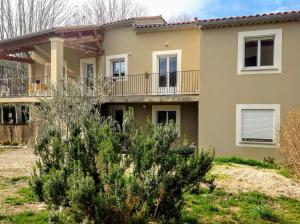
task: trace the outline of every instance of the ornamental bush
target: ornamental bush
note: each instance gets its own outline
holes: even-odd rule
[[[184,200],[182,196],[185,191],[198,187],[204,179],[205,174],[210,170],[214,156],[213,150],[199,151],[196,146],[177,142],[177,129],[174,123],[163,125],[154,125],[149,123],[145,131],[135,123],[133,109],[127,110],[122,127],[116,122],[108,118],[99,118],[99,114],[94,111],[85,108],[83,112],[77,112],[75,117],[67,108],[73,108],[80,102],[75,99],[73,103],[64,105],[63,115],[58,123],[51,119],[43,124],[36,142],[35,151],[39,158],[29,183],[38,199],[46,203],[50,211],[50,222],[57,223],[147,223],[151,221],[163,223],[176,223],[179,219]],[[52,110],[59,115],[60,108],[52,109],[47,102],[47,107],[39,110],[50,114]],[[54,102],[52,106],[57,106]]]

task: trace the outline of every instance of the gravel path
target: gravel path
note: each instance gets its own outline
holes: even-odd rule
[[[252,192],[254,191],[263,193],[272,197],[284,196],[300,200],[300,183],[292,179],[284,177],[276,172],[276,170],[265,169],[261,169],[254,167],[242,165],[234,164],[226,164],[222,165],[218,165],[214,166],[212,170],[212,174],[216,175],[216,183],[218,188],[221,188],[228,192],[232,193],[243,192]]]
[[[30,176],[30,175],[32,171],[32,167],[36,160],[36,158],[31,149],[27,148],[17,148],[15,149],[7,149],[0,152],[0,177],[10,178],[13,177],[19,177]]]

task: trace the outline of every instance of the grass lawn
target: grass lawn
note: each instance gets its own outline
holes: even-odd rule
[[[182,212],[182,223],[205,223],[210,224],[229,223],[258,224],[277,223],[288,224],[300,223],[300,201],[295,200],[283,197],[273,198],[267,196],[263,194],[254,192],[250,193],[239,193],[235,195],[227,193],[221,190],[216,190],[210,194],[207,189],[203,189],[199,194],[187,193],[184,196],[186,201],[185,206]]]
[[[275,223],[290,224],[300,224],[300,201],[284,197],[270,197],[261,193],[253,192],[243,193],[239,192],[235,193],[227,193],[221,189],[217,189],[211,193],[204,187],[199,193],[184,193],[185,203],[182,212],[182,218],[179,223],[188,223],[219,224],[223,223],[262,224],[271,224]],[[0,153],[0,173],[4,176],[0,176],[0,224],[8,223],[25,224],[29,223],[36,224],[48,224],[48,213],[43,206],[35,201],[33,194],[28,186],[28,180],[30,173],[24,168],[33,166],[33,159],[27,158],[27,162],[24,166],[10,167],[1,166],[1,155],[2,161],[6,164],[8,159],[12,160],[11,165],[13,166],[18,158],[18,165],[25,161],[24,156],[30,155],[31,151],[25,149],[22,156],[19,156],[20,151],[14,151],[16,156],[14,157],[7,153],[7,155]],[[234,157],[228,158],[216,158],[214,166],[221,166],[225,164],[240,164],[255,167],[260,171],[266,169],[270,171],[279,173],[285,176],[289,176],[285,169],[273,163],[253,160],[245,160]],[[227,175],[219,173],[216,178],[232,181]],[[235,167],[230,165],[228,167],[233,169]]]
[[[34,213],[30,211],[24,211],[26,212],[22,212],[15,215],[1,216],[0,217],[0,223],[8,223],[25,224],[29,223],[36,224],[47,224],[48,222],[48,213],[45,211]]]

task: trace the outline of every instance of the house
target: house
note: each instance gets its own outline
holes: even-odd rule
[[[67,27],[56,28],[11,39],[0,41],[0,59],[29,63],[28,74],[18,74],[14,71],[4,72],[1,79],[4,83],[2,88],[4,92],[0,96],[2,120],[2,126],[15,126],[27,127],[27,124],[20,123],[18,118],[22,112],[19,108],[25,105],[40,101],[36,96],[50,96],[49,89],[50,84],[59,82],[63,77],[69,80],[83,80],[86,84],[92,81],[95,75],[104,73],[111,89],[102,108],[104,113],[111,115],[121,123],[126,109],[133,106],[137,123],[143,127],[151,120],[155,123],[163,123],[174,119],[179,129],[178,137],[181,141],[185,135],[191,142],[198,143],[198,117],[200,48],[200,27],[197,21],[174,24],[169,24],[160,16],[152,17],[139,17],[102,25]],[[30,52],[30,56],[19,57],[10,55],[17,52]],[[0,131],[3,137],[9,131]]]
[[[91,82],[96,74],[104,74],[111,90],[103,106],[104,113],[113,116],[117,121],[122,122],[125,110],[129,107],[134,107],[136,122],[144,128],[148,119],[155,123],[164,123],[174,119],[179,129],[178,138],[187,137],[189,141],[198,144],[200,148],[215,147],[217,155],[227,156],[232,155],[260,159],[268,156],[278,158],[278,142],[276,136],[280,126],[290,110],[300,106],[300,82],[299,39],[300,12],[281,13],[208,20],[197,20],[181,23],[167,23],[161,16],[133,18],[108,24],[98,25],[56,28],[7,40],[0,41],[0,59],[28,63],[28,73],[21,71],[16,72],[4,67],[0,77],[1,91],[0,97],[2,126],[12,123],[14,128],[19,121],[21,131],[28,126],[29,113],[26,105],[39,102],[37,96],[49,96],[49,83],[56,83],[63,78],[74,80],[84,80],[85,84]],[[13,56],[12,53],[31,52],[25,57]]]
[[[280,153],[274,149],[278,146],[276,134],[289,111],[300,107],[300,61],[299,57],[300,47],[299,43],[300,35],[300,12],[288,12],[284,13],[276,13],[253,16],[249,16],[200,21],[201,29],[200,41],[201,39],[200,82],[199,115],[199,143],[205,147],[211,145],[215,147],[218,154],[224,156],[235,155],[260,159],[268,156],[278,158]]]

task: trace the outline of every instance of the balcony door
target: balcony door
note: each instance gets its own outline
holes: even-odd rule
[[[95,58],[88,58],[86,59],[81,59],[80,62],[81,71],[82,81],[83,86],[87,89],[93,89],[94,77],[95,77],[96,69],[96,63]]]
[[[153,65],[153,69],[154,73],[152,78],[154,81],[154,86],[153,93],[156,94],[174,94],[178,93],[179,89],[179,83],[180,81],[179,72],[181,68],[181,50],[174,50],[170,51],[167,51],[153,52],[153,60],[155,60],[154,64]]]

